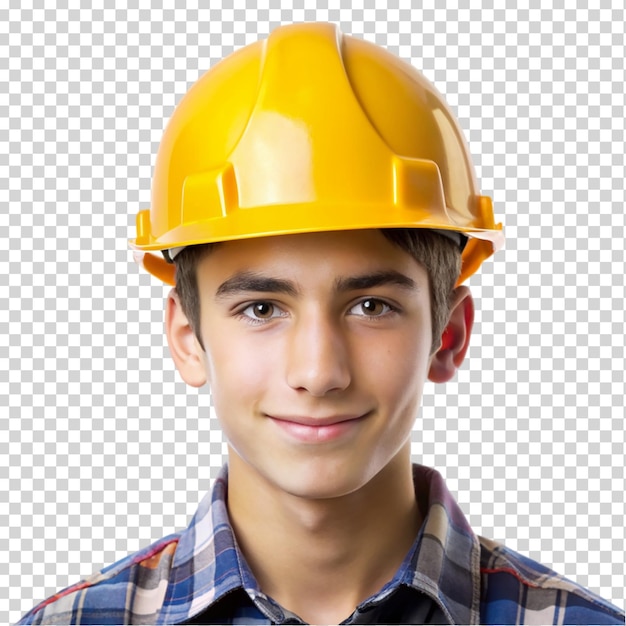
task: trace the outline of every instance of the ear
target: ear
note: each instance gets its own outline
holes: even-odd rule
[[[175,289],[172,289],[168,295],[165,313],[165,327],[169,348],[176,366],[183,380],[192,387],[202,387],[207,381],[205,362],[202,356],[203,351],[193,330],[181,306],[179,297]]]
[[[469,290],[465,285],[456,289],[449,320],[442,336],[442,343],[438,349],[431,358],[430,368],[428,376],[429,380],[436,383],[443,383],[449,381],[454,375],[463,362],[469,343],[474,317],[474,306],[473,299]]]

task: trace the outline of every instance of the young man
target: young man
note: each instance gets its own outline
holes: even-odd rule
[[[192,386],[210,385],[212,400],[229,443],[229,463],[185,531],[168,537],[47,600],[24,617],[21,623],[611,623],[624,623],[618,608],[540,565],[474,534],[436,471],[411,463],[410,441],[425,379],[443,383],[453,377],[468,348],[474,312],[470,290],[461,284],[503,241],[488,198],[478,195],[471,162],[458,126],[439,94],[414,69],[372,44],[341,35],[331,24],[303,24],[279,28],[266,40],[241,49],[207,73],[181,102],[164,135],[155,169],[151,209],[139,213],[134,247],[139,261],[149,272],[176,286],[167,300],[166,330],[171,353],[182,378]]]

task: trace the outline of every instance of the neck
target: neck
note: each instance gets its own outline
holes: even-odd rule
[[[410,457],[409,444],[378,474],[364,486],[352,493],[329,499],[310,499],[285,493],[266,481],[231,450],[229,468],[229,489],[228,504],[231,521],[239,545],[262,590],[285,608],[297,614],[309,623],[339,623],[350,615],[358,604],[379,590],[393,577],[413,543],[422,522],[415,498]]]

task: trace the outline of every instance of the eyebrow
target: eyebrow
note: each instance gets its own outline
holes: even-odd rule
[[[237,273],[222,283],[218,288],[215,295],[216,300],[245,292],[276,293],[281,293],[291,296],[297,296],[301,291],[294,282],[253,272],[244,271]],[[395,285],[407,290],[414,290],[419,291],[419,286],[409,277],[395,270],[385,270],[376,272],[353,276],[337,278],[334,283],[334,291],[339,292],[355,291],[388,285]]]
[[[215,295],[216,300],[232,295],[244,292],[261,292],[282,293],[293,296],[297,295],[298,290],[293,282],[286,280],[267,276],[253,272],[244,271],[237,273],[222,283],[218,288]]]
[[[338,278],[335,282],[335,290],[338,292],[353,291],[388,285],[393,285],[401,287],[407,290],[419,290],[417,283],[407,276],[395,270],[385,270],[377,272],[342,278]]]

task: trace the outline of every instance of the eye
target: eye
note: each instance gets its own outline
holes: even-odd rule
[[[350,309],[350,314],[373,318],[377,317],[381,317],[395,310],[392,306],[383,301],[376,298],[367,298],[360,301],[352,307]]]
[[[263,301],[257,301],[249,305],[240,311],[240,315],[252,321],[265,321],[284,316],[284,312],[271,302]]]

